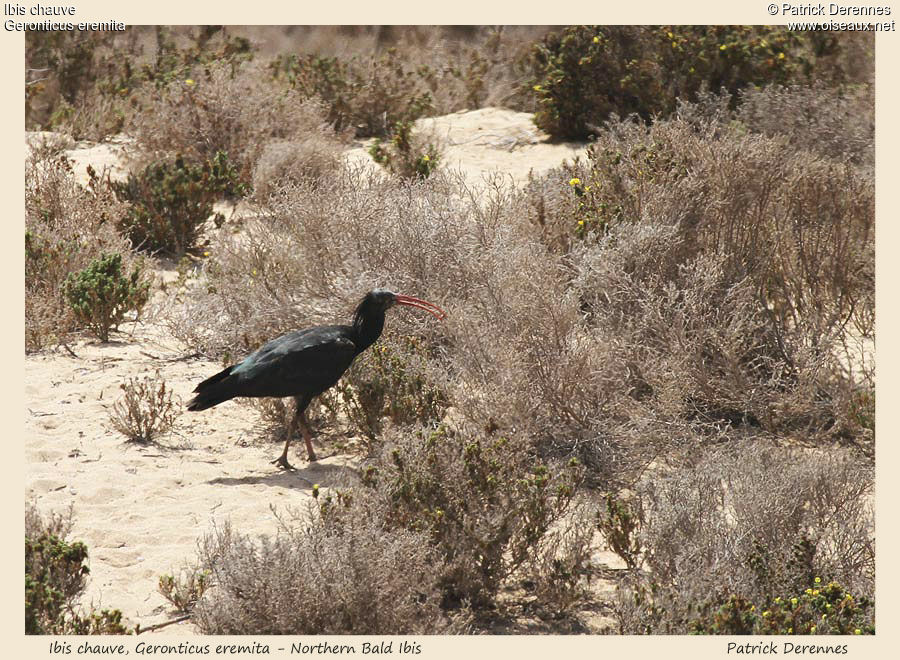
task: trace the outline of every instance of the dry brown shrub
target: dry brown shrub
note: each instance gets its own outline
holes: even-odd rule
[[[211,161],[219,151],[226,154],[237,170],[240,180],[249,184],[252,178],[252,171],[267,144],[274,140],[308,141],[310,134],[328,135],[318,101],[303,98],[296,92],[271,79],[259,65],[249,62],[239,66],[210,64],[196,79],[177,80],[160,87],[148,83],[138,92],[142,107],[153,108],[136,116],[135,129],[139,145],[149,153],[181,153],[184,157],[201,162]]]
[[[281,140],[269,142],[263,149],[253,169],[252,181],[254,198],[263,202],[271,195],[282,189],[286,185],[295,185],[306,179],[318,180],[327,176],[333,176],[340,166],[342,146],[333,136],[326,133],[325,129],[318,130],[311,126],[307,134],[292,141]]]
[[[116,221],[124,212],[124,206],[100,177],[94,178],[86,188],[79,185],[64,154],[51,155],[47,151],[37,150],[32,158],[26,162],[25,289],[26,350],[36,350],[55,342],[64,341],[67,334],[78,328],[75,317],[63,295],[61,286],[68,274],[80,271],[103,253],[122,253],[124,269],[130,272],[137,260],[129,244],[115,230]]]
[[[181,411],[181,402],[166,385],[165,381],[158,372],[154,376],[141,379],[131,378],[120,386],[124,393],[122,397],[114,403],[109,413],[111,428],[126,436],[129,441],[147,443],[155,441],[158,437],[171,431],[177,417]]]
[[[733,594],[762,605],[804,590],[819,576],[825,583],[834,579],[856,596],[874,596],[874,476],[872,468],[856,456],[841,452],[823,453],[773,447],[764,441],[754,441],[708,451],[694,464],[649,478],[637,490],[644,502],[645,520],[639,533],[644,551],[644,568],[621,585],[617,604],[620,632],[686,633],[690,622],[710,603],[717,607]]]
[[[736,118],[750,130],[769,136],[785,136],[797,150],[820,154],[839,161],[847,160],[867,166],[871,171],[874,167],[875,110],[873,87],[859,86],[842,89],[819,84],[812,86],[749,88],[741,92]]]
[[[227,526],[206,537],[201,548],[201,562],[209,572],[211,584],[195,608],[194,620],[203,634],[427,634],[463,632],[467,625],[465,615],[452,618],[442,613],[436,575],[432,566],[433,552],[423,534],[387,528],[363,506],[353,505],[336,525],[314,508],[287,519],[276,537],[253,540]]]
[[[582,180],[578,190],[551,190],[553,197],[541,207],[571,212],[585,224],[582,244],[571,250],[578,275],[574,283],[592,320],[612,336],[635,333],[627,341],[640,356],[628,358],[651,389],[687,387],[669,400],[693,406],[701,419],[760,424],[768,429],[816,435],[827,433],[860,437],[860,424],[851,430],[836,421],[846,416],[841,403],[855,387],[872,385],[871,372],[846,370],[844,351],[850,328],[866,326],[874,314],[874,191],[871,181],[855,167],[798,151],[783,140],[738,135],[717,125],[674,120],[646,127],[630,122],[611,123],[591,151],[592,171],[575,170]]]

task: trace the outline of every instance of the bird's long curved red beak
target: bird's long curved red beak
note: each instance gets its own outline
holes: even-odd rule
[[[397,294],[395,294],[396,304],[414,307],[424,310],[430,313],[440,320],[444,319],[447,315],[442,309],[431,303],[414,297]]]

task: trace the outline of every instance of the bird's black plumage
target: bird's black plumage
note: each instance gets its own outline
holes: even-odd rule
[[[295,397],[296,410],[282,456],[274,462],[288,469],[287,453],[294,428],[299,423],[306,442],[309,460],[316,460],[304,411],[313,398],[335,385],[357,356],[377,340],[382,332],[387,309],[397,304],[412,306],[428,311],[441,319],[445,313],[431,303],[377,288],[368,293],[359,304],[350,325],[318,326],[285,334],[267,343],[239,363],[231,366],[203,381],[195,389],[196,396],[187,403],[188,410],[201,411],[236,397]]]

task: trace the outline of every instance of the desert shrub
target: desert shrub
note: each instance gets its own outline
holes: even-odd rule
[[[644,28],[632,27],[602,29],[583,26],[565,28],[561,33],[552,33],[534,47],[534,56],[539,74],[533,84],[538,106],[534,119],[536,125],[554,137],[562,139],[584,139],[590,132],[589,123],[598,124],[614,112],[624,116],[635,112],[646,118],[664,110],[667,98],[662,89],[662,78],[655,62],[643,52],[647,41]]]
[[[515,574],[522,577],[521,584],[528,594],[533,596],[532,606],[540,616],[558,620],[572,615],[575,608],[589,598],[588,584],[594,569],[592,557],[595,551],[594,527],[591,523],[595,514],[592,506],[576,497],[563,518],[544,533],[540,541],[530,554],[527,564]]]
[[[859,437],[860,428],[842,427],[849,392],[870,382],[870,373],[850,374],[840,362],[848,325],[873,313],[873,190],[866,176],[851,166],[798,152],[782,141],[736,134],[715,125],[703,128],[680,121],[659,122],[648,128],[630,122],[610,124],[590,153],[591,171],[576,170],[578,184],[549,191],[562,218],[575,216],[568,227],[583,243],[572,250],[580,273],[575,282],[590,318],[616,336],[629,325],[634,331],[635,349],[642,353],[638,366],[655,352],[650,347],[674,341],[689,353],[691,344],[700,351],[690,379],[665,378],[667,385],[693,383],[699,388],[680,395],[706,417],[746,421],[769,428]],[[818,182],[841,180],[840,193],[829,186],[828,194]],[[641,378],[658,387],[644,367]],[[557,219],[556,233],[566,229]],[[673,361],[659,353],[658,360]]]
[[[83,542],[67,540],[71,529],[71,510],[68,516],[53,514],[46,518],[41,516],[34,503],[27,502],[25,513],[25,634],[59,635],[66,634],[125,634],[129,632],[122,624],[120,610],[109,610],[82,612],[77,605],[84,590],[89,569],[87,565],[88,551]]]
[[[437,384],[431,381],[423,362],[429,359],[420,339],[413,336],[404,336],[399,341],[383,340],[358,358],[346,376],[338,385],[331,405],[344,414],[354,430],[358,430],[372,442],[380,436],[385,418],[396,425],[423,424],[437,423],[442,419],[447,407],[446,395]]]
[[[194,72],[213,63],[234,67],[252,58],[254,49],[246,38],[231,35],[227,29],[220,26],[201,26],[197,28],[171,28],[163,26],[128,26],[124,32],[101,32],[67,31],[29,33],[26,42],[26,65],[29,74],[26,83],[26,126],[66,131],[78,139],[100,140],[134,126],[148,110],[141,88],[161,86],[173,81],[190,79]]]
[[[597,131],[602,122],[614,114],[623,117],[634,114],[647,121],[654,116],[667,116],[675,110],[677,101],[693,101],[703,90],[735,92],[746,87],[809,81],[821,59],[825,67],[826,52],[810,46],[809,40],[781,27],[765,26],[672,26],[606,27],[573,26],[548,35],[534,47],[532,58],[537,74],[531,83],[538,105],[534,123],[553,137],[563,139],[582,139]],[[835,50],[853,39],[835,40]]]
[[[844,89],[818,84],[810,86],[770,86],[763,88],[748,88],[741,91],[739,105],[734,116],[751,131],[770,136],[784,136],[797,150],[810,151],[837,160],[847,160],[872,167],[874,163],[874,146],[875,106],[871,88],[860,86]]]
[[[458,631],[465,623],[462,618],[454,621],[439,609],[440,596],[432,563],[434,554],[424,534],[387,528],[363,506],[356,504],[343,512],[341,525],[314,509],[282,528],[274,538],[250,539],[227,526],[206,537],[201,547],[201,562],[210,572],[210,585],[194,609],[194,621],[203,634],[429,634]]]
[[[375,162],[383,166],[391,172],[401,177],[408,178],[427,178],[439,164],[440,158],[440,150],[438,145],[430,139],[413,134],[413,125],[408,122],[398,122],[393,127],[390,137],[390,142],[386,143],[377,138],[368,151]]]
[[[102,342],[109,341],[109,330],[117,330],[119,325],[124,319],[127,312],[135,310],[138,314],[148,299],[149,283],[143,281],[141,269],[136,266],[128,276],[122,272],[122,254],[115,253],[102,255],[82,271],[69,274],[63,284],[64,293],[78,321],[87,327]]]
[[[122,397],[113,404],[109,414],[110,422],[113,429],[126,436],[129,441],[148,443],[171,430],[180,411],[180,402],[166,386],[164,379],[157,373],[154,377],[147,377],[143,379],[131,378],[120,386],[124,393]]]
[[[812,615],[828,614],[827,600],[820,602],[816,580],[842,585],[839,601],[851,592],[862,608],[838,626],[852,625],[864,629],[873,621],[863,599],[871,599],[874,587],[874,528],[871,467],[850,454],[833,454],[766,447],[758,440],[706,452],[697,462],[647,479],[638,489],[646,516],[638,534],[643,548],[642,569],[620,585],[617,612],[622,632],[685,633],[693,626],[698,630],[739,632],[724,623],[729,616],[776,611],[776,605],[791,604],[771,621],[757,620],[753,632],[775,632],[768,625],[774,623],[787,633],[785,621],[797,622],[796,633],[809,632],[798,624],[813,625]],[[790,599],[803,593],[812,597],[801,613]]]
[[[253,62],[235,67],[225,63],[208,65],[193,77],[174,80],[161,86],[146,84],[140,91],[143,105],[153,108],[153,112],[143,113],[136,121],[136,137],[139,145],[149,153],[167,155],[181,152],[188,161],[199,162],[212,161],[219,152],[227,154],[238,183],[250,187],[254,167],[267,143],[280,140],[303,142],[313,133],[337,138],[335,131],[327,126],[321,102],[316,99],[308,99],[295,90],[271,80]]]
[[[396,123],[410,123],[430,111],[432,103],[430,92],[424,90],[412,68],[406,66],[396,50],[390,49],[364,61],[357,58],[346,60],[336,57],[325,57],[317,55],[283,55],[270,62],[270,69],[275,78],[282,77],[305,98],[321,98],[328,107],[328,121],[338,131],[351,129],[360,137],[387,134]]]
[[[158,590],[161,595],[176,608],[178,612],[186,614],[191,613],[209,585],[210,572],[197,566],[186,566],[176,574],[165,574],[159,577]]]
[[[695,634],[813,634],[817,635],[834,634],[875,634],[875,629],[872,614],[873,602],[865,597],[857,600],[839,584],[833,581],[826,584],[817,576],[805,591],[789,597],[776,597],[766,609],[758,610],[755,605],[738,596],[732,596],[709,617],[693,620],[690,631]]]
[[[335,175],[340,165],[342,145],[324,129],[312,130],[304,136],[293,141],[281,140],[269,142],[263,149],[253,169],[252,182],[254,198],[263,202],[286,186],[295,185],[307,179],[318,180],[324,177]]]
[[[36,350],[54,342],[65,341],[66,335],[79,327],[79,322],[64,293],[64,283],[70,274],[81,272],[104,254],[117,253],[122,255],[124,273],[140,267],[128,244],[115,229],[116,221],[124,211],[124,206],[99,176],[94,175],[87,186],[81,186],[76,181],[69,163],[63,155],[53,155],[38,149],[26,163],[25,218],[25,345],[27,350]]]
[[[335,176],[320,181],[304,180],[271,197],[261,219],[247,223],[241,236],[223,235],[213,249],[213,256],[205,265],[205,277],[195,282],[188,304],[196,322],[188,323],[186,314],[173,317],[175,331],[211,355],[237,357],[288,330],[319,323],[346,322],[365,291],[394,282],[397,291],[414,291],[416,296],[437,298],[415,283],[426,281],[426,272],[438,270],[439,245],[452,245],[457,232],[453,224],[436,222],[451,215],[439,206],[447,199],[446,188],[390,181],[365,169],[340,169]],[[403,334],[416,335],[422,324],[421,314],[391,313],[392,326]],[[202,298],[211,306],[201,312],[193,303]],[[418,224],[414,219],[423,213],[433,214],[431,219]]]
[[[130,174],[126,181],[113,183],[118,198],[131,204],[119,223],[121,229],[138,249],[153,253],[160,252],[180,256],[195,247],[203,225],[212,213],[214,201],[232,179],[225,154],[217,154],[214,160],[199,164],[188,161],[179,155],[173,160],[164,160],[149,164],[137,174]]]
[[[437,570],[446,606],[465,601],[481,608],[492,603],[501,584],[518,568],[533,559],[545,534],[565,513],[580,480],[581,470],[577,462],[562,468],[549,465],[531,455],[514,440],[500,436],[486,437],[453,431],[441,425],[435,430],[403,435],[395,434],[378,461],[364,471],[363,483],[374,492],[363,496],[385,499],[385,515],[392,526],[426,533],[445,562]]]
[[[626,500],[608,492],[604,498],[604,505],[597,510],[596,517],[597,528],[602,533],[608,547],[624,560],[629,569],[633,569],[640,566],[642,551],[640,532],[644,517],[640,499]]]

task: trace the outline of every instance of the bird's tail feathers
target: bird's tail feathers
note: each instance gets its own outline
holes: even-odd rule
[[[233,365],[203,381],[193,390],[198,394],[187,403],[187,409],[190,411],[201,411],[212,407],[218,404],[231,399],[237,394],[226,380],[233,370]]]

